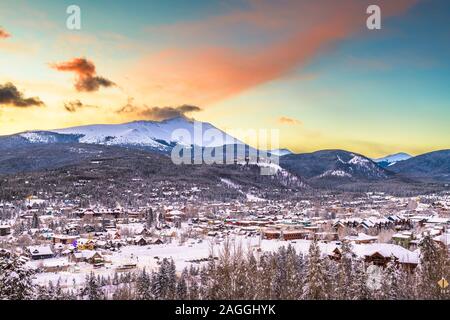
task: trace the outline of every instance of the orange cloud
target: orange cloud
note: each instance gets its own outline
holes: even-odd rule
[[[402,13],[417,1],[416,0],[380,1],[345,0],[339,1],[310,1],[288,0],[274,2],[251,0],[247,8],[207,19],[202,22],[185,23],[161,27],[162,32],[170,32],[186,45],[182,47],[174,45],[172,49],[163,51],[146,57],[140,61],[133,74],[137,76],[142,92],[159,91],[161,96],[170,96],[175,99],[169,103],[182,103],[186,102],[204,105],[221,100],[254,87],[285,76],[297,68],[303,66],[334,42],[344,39],[360,31],[366,30],[366,9],[369,4],[377,3],[381,6],[383,18]],[[235,35],[246,32],[257,35],[261,41],[248,44],[235,39],[230,42],[226,35],[232,31]],[[215,44],[206,45],[208,41]],[[242,31],[237,33],[239,27]]]
[[[291,125],[301,125],[302,123],[301,121],[296,119],[283,116],[277,119],[280,124]]]
[[[88,92],[95,91],[99,90],[100,87],[110,87],[116,84],[105,78],[96,75],[96,69],[94,63],[84,58],[74,58],[66,62],[51,64],[51,67],[59,71],[69,72],[73,72],[77,75],[77,79],[75,84],[75,88],[79,91],[84,91]]]
[[[5,39],[10,37],[11,36],[7,31],[0,27],[0,39]]]

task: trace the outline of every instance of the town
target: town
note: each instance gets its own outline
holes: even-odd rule
[[[328,194],[297,201],[288,199],[266,200],[255,196],[243,201],[198,201],[195,197],[199,190],[184,191],[185,197],[173,197],[171,193],[162,198],[157,196],[147,205],[138,207],[119,205],[112,207],[101,205],[80,206],[79,201],[72,201],[59,194],[55,197],[43,196],[30,196],[25,199],[0,202],[0,249],[3,253],[10,252],[20,256],[26,266],[34,271],[33,283],[43,286],[58,284],[63,290],[80,290],[85,284],[88,275],[94,274],[105,279],[117,278],[119,274],[138,273],[142,271],[157,272],[165,258],[175,262],[177,275],[189,268],[199,268],[218,256],[225,242],[231,241],[258,256],[265,252],[275,252],[282,247],[292,246],[297,252],[307,255],[312,241],[317,241],[322,253],[332,260],[339,261],[342,255],[342,244],[348,243],[359,260],[363,261],[365,268],[385,268],[391,262],[412,273],[420,261],[420,243],[425,236],[430,236],[437,246],[450,250],[450,193],[445,193],[402,198],[375,192],[369,192],[355,196]]]

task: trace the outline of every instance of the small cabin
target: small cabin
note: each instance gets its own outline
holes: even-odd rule
[[[11,232],[11,227],[8,225],[0,225],[0,236],[6,236],[10,234]]]

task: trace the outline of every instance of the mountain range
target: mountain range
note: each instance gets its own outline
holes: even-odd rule
[[[41,171],[76,165],[81,162],[98,158],[99,154],[111,152],[107,147],[114,147],[114,154],[130,152],[125,150],[138,150],[167,157],[175,146],[180,145],[186,147],[199,146],[205,148],[223,146],[224,150],[230,145],[245,147],[247,153],[254,149],[210,124],[179,117],[159,122],[155,121],[137,121],[121,124],[91,125],[44,131],[29,131],[7,136],[0,136],[0,174],[17,174],[23,172]],[[329,187],[333,188],[345,185],[383,183],[392,181],[406,183],[450,183],[450,150],[437,151],[414,157],[404,153],[400,153],[377,159],[372,159],[360,154],[343,150],[325,150],[309,153],[295,154],[285,148],[268,151],[272,156],[276,156],[284,176],[296,176],[302,184],[314,187]],[[213,137],[203,139],[206,131],[215,133]],[[96,153],[90,153],[88,145],[95,146]]]

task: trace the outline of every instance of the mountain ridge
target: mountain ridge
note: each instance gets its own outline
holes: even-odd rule
[[[188,152],[193,152],[192,145],[199,145],[203,154],[215,154],[217,147],[221,147],[224,159],[230,152],[227,146],[231,147],[235,161],[242,163],[244,159],[237,159],[238,145],[244,146],[246,162],[248,163],[247,157],[255,152],[268,152],[276,158],[263,159],[263,162],[279,162],[281,168],[316,186],[326,185],[330,187],[358,183],[369,183],[398,178],[414,181],[441,182],[450,181],[450,150],[441,150],[412,157],[404,153],[399,153],[376,159],[372,159],[359,153],[338,149],[321,150],[309,153],[293,153],[287,149],[279,149],[264,151],[250,147],[209,123],[179,117],[161,121],[138,120],[121,124],[101,124],[72,127],[61,129],[27,131],[12,135],[0,136],[0,151],[4,152],[0,160],[0,173],[20,172],[22,170],[42,170],[73,163],[70,158],[64,157],[64,161],[60,161],[42,151],[39,147],[50,144],[71,144],[81,148],[87,144],[119,147],[127,149],[137,149],[149,152],[169,155],[177,144],[187,147]],[[222,138],[216,140],[203,141],[203,134],[210,129]],[[24,160],[34,156],[34,152],[42,157],[30,163]],[[14,153],[20,151],[21,159],[14,159]],[[172,133],[177,129],[181,129],[181,136]],[[195,125],[199,125],[200,131],[196,131]],[[50,165],[45,165],[46,160]]]

